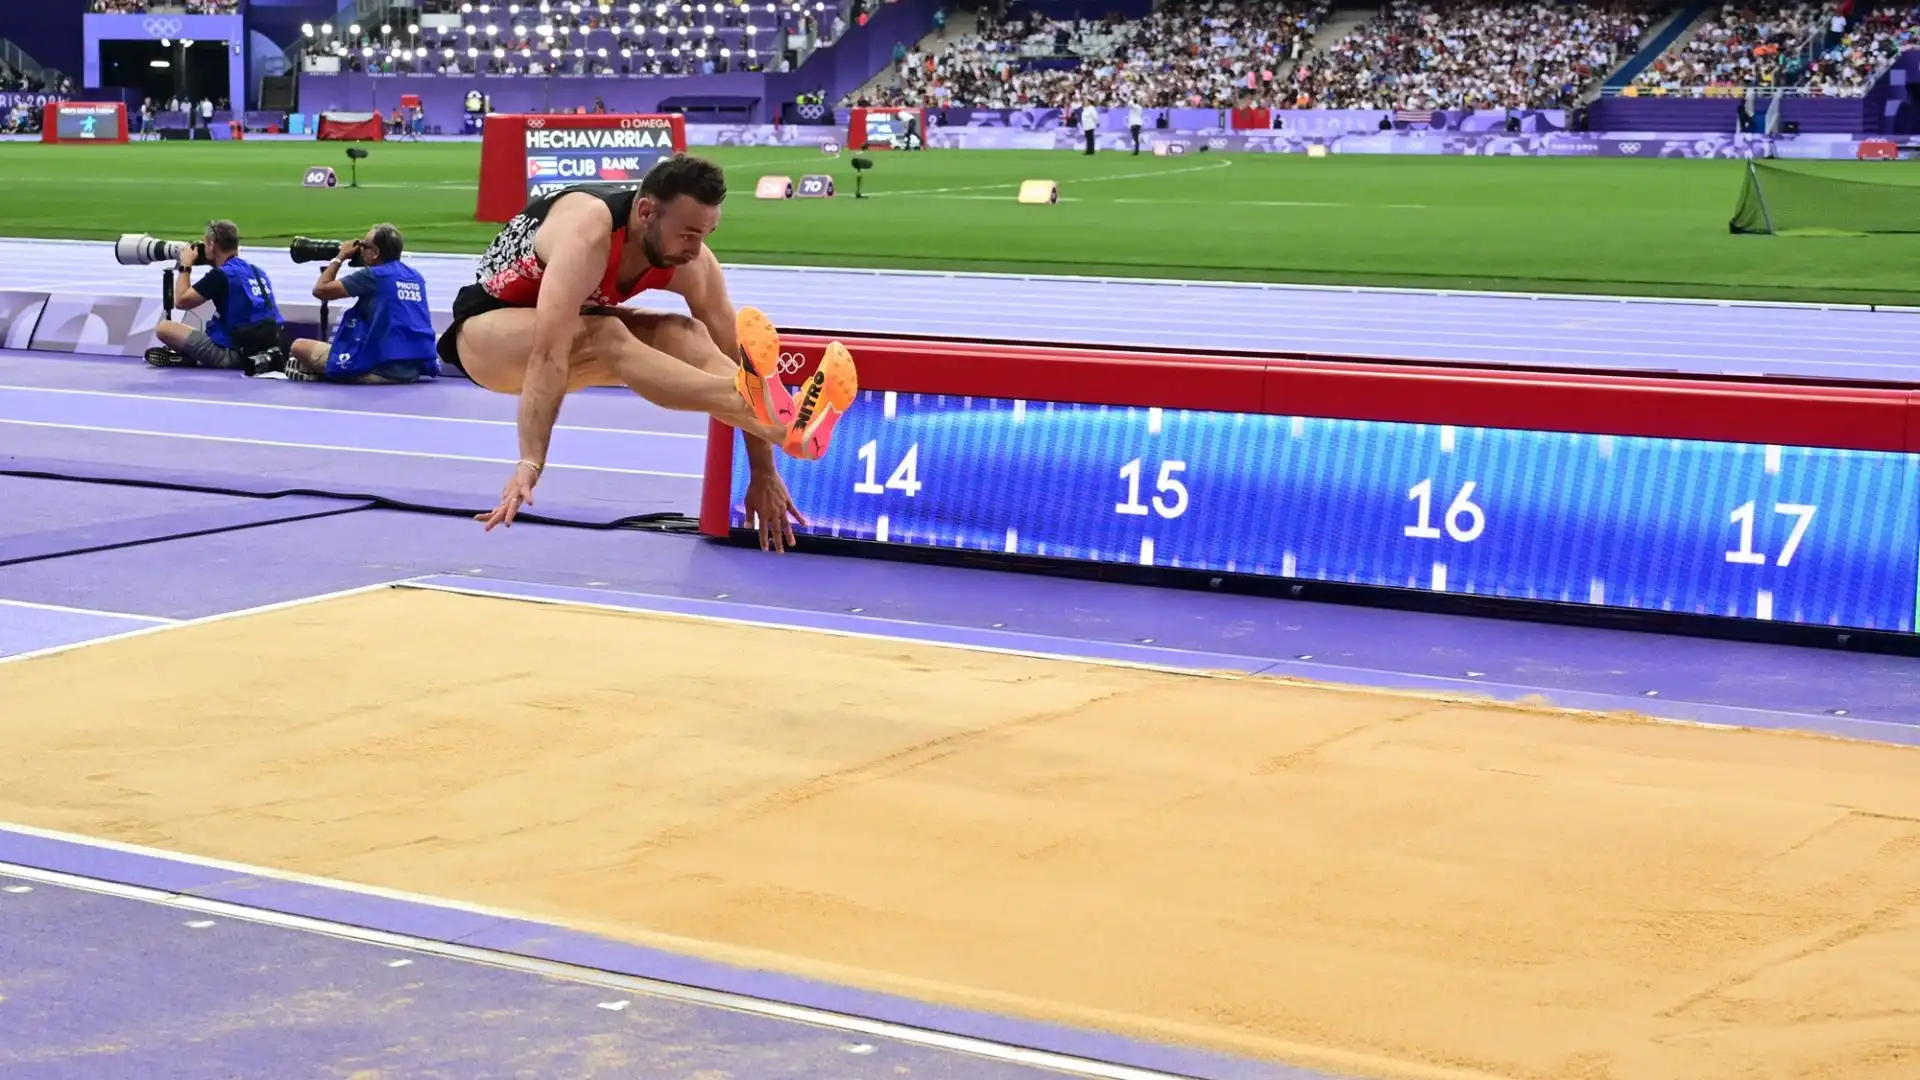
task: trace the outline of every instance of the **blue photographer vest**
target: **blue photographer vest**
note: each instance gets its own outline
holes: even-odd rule
[[[437,370],[436,336],[422,275],[401,261],[372,266],[357,273],[371,276],[377,283],[376,291],[361,298],[341,319],[329,356],[329,370],[339,375],[363,374],[379,366],[400,361],[421,361],[429,375]]]
[[[224,304],[216,305],[216,316],[205,323],[205,332],[214,343],[224,348],[234,348],[234,332],[258,323],[267,322],[274,324],[276,336],[285,325],[266,274],[237,256],[213,270],[227,278],[227,294]]]

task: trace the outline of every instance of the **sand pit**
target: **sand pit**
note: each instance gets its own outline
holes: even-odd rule
[[[624,938],[924,998],[1366,1077],[1492,1076],[1574,1080],[1909,1080],[1920,1075],[1920,752],[1807,737],[1703,729],[1252,680],[1222,679],[396,589],[110,643],[0,668],[0,819],[484,904]]]

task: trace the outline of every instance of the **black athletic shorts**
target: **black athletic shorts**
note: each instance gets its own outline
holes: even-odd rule
[[[437,341],[437,354],[443,365],[465,377],[471,379],[460,362],[458,354],[458,335],[466,320],[487,312],[514,306],[491,296],[478,282],[463,287],[457,294],[452,307],[453,320]]]

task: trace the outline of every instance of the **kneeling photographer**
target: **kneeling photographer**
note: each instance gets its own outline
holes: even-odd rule
[[[190,311],[210,302],[216,312],[202,331],[168,319],[156,326],[156,335],[164,347],[148,350],[146,362],[157,367],[195,367],[242,371],[250,369],[249,357],[276,352],[284,348],[284,323],[267,274],[240,257],[240,233],[233,221],[219,220],[210,223],[200,243],[177,246],[173,301],[179,310]],[[190,281],[191,268],[204,263],[212,269],[197,284]]]
[[[405,246],[400,232],[390,223],[374,226],[364,238],[342,243],[296,239],[291,253],[295,263],[329,259],[312,291],[315,298],[328,302],[354,296],[358,301],[341,319],[330,343],[307,338],[294,341],[286,371],[289,378],[351,383],[409,383],[439,375],[435,333],[423,276],[400,260]],[[346,264],[363,268],[341,280],[337,275]]]

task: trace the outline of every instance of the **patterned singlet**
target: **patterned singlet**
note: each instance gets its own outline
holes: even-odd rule
[[[507,224],[478,261],[478,285],[495,303],[486,306],[535,307],[545,270],[535,252],[535,236],[557,199],[579,191],[601,199],[612,214],[613,228],[607,266],[600,282],[583,304],[583,311],[599,307],[614,307],[646,290],[665,288],[674,277],[674,268],[647,266],[629,291],[619,286],[620,267],[627,236],[627,226],[637,188],[608,184],[579,184],[535,200]]]

